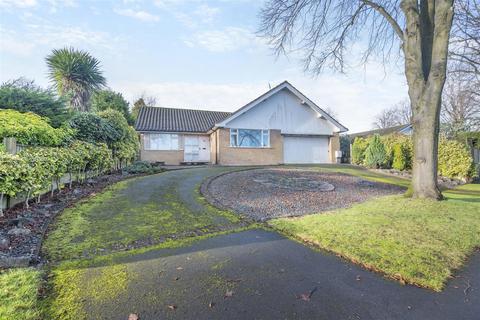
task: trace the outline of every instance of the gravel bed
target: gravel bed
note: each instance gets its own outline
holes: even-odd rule
[[[298,216],[351,206],[351,204],[361,202],[374,197],[402,193],[404,188],[388,184],[367,181],[351,175],[336,173],[327,173],[304,169],[271,168],[273,169],[259,169],[236,172],[221,175],[207,182],[207,186],[203,188],[206,198],[215,205],[230,209],[236,212],[247,216],[257,221],[263,221],[274,218],[290,216]]]

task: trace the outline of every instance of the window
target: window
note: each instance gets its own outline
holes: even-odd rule
[[[230,129],[230,146],[235,147],[246,147],[255,148],[270,147],[270,134],[269,130],[251,129]]]
[[[176,134],[144,134],[144,150],[179,150],[179,136]]]

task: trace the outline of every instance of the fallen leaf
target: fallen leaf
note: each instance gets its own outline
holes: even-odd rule
[[[175,309],[176,311],[177,307],[176,305],[168,305],[168,307],[169,309],[174,311]]]
[[[227,290],[224,296],[224,298],[232,297],[233,295],[233,291],[231,290]]]
[[[309,293],[305,293],[300,295],[300,299],[304,301],[310,301],[310,297]]]
[[[183,267],[178,267],[175,269],[179,270],[183,270]]]
[[[139,318],[137,314],[135,314],[133,313],[129,315],[128,320],[139,320]]]
[[[314,287],[312,290],[306,293],[300,294],[301,295],[297,298],[302,300],[305,301],[310,301],[311,297],[313,294],[317,289],[317,287]]]

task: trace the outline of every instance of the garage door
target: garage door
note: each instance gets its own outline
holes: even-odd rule
[[[284,163],[289,164],[314,163],[329,163],[328,142],[328,137],[292,137],[284,136]]]

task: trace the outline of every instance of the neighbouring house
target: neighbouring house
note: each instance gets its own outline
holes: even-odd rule
[[[183,163],[207,163],[225,165],[267,165],[313,163],[332,163],[336,161],[335,152],[340,150],[339,134],[349,130],[286,81],[232,113],[212,111],[151,107],[141,107],[135,126],[140,135],[141,145],[140,160],[155,162],[162,162],[169,165],[175,165]]]

